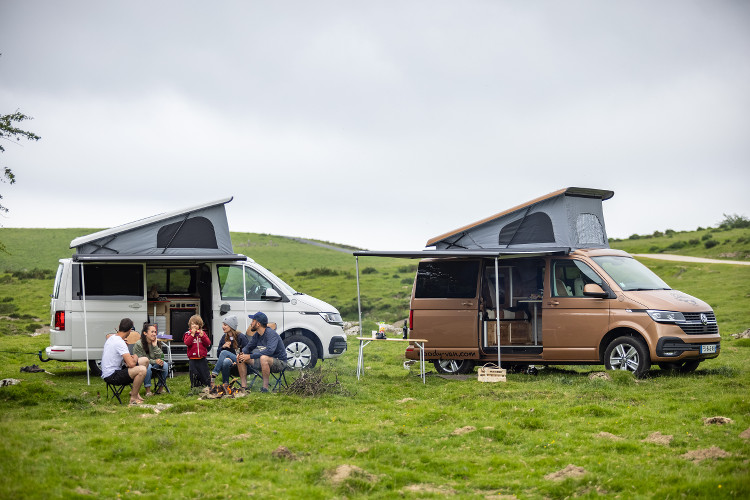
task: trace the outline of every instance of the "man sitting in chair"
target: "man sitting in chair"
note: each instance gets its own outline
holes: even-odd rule
[[[251,363],[255,370],[261,372],[263,385],[260,392],[268,392],[269,379],[271,371],[278,372],[282,371],[287,360],[286,348],[282,340],[276,331],[268,326],[268,319],[265,313],[258,312],[248,317],[253,320],[247,332],[249,341],[237,358],[237,364],[242,388],[247,388],[247,365]]]
[[[130,393],[130,404],[135,405],[140,404],[144,399],[138,394],[147,372],[147,358],[143,358],[143,363],[139,364],[138,358],[130,353],[124,339],[134,330],[133,320],[125,318],[120,321],[117,333],[108,338],[104,345],[101,363],[102,379],[109,384],[116,385],[132,384],[132,389]]]

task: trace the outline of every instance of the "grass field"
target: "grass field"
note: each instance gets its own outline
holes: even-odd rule
[[[536,376],[509,373],[507,384],[480,384],[475,379],[446,381],[429,368],[426,386],[412,371],[403,370],[403,346],[374,344],[365,350],[365,376],[358,382],[355,376],[357,345],[352,341],[345,356],[322,364],[331,381],[338,379],[340,390],[316,397],[253,393],[236,400],[198,400],[190,391],[184,373],[169,382],[173,393],[148,400],[174,405],[160,413],[144,407],[129,408],[104,399],[104,383],[95,378],[88,386],[84,364],[50,362],[42,365],[49,373],[19,373],[19,367],[38,362],[32,354],[48,345],[48,335],[29,336],[29,325],[48,322],[48,299],[52,280],[5,273],[0,280],[0,306],[15,317],[0,321],[0,325],[14,325],[15,330],[0,329],[0,378],[20,378],[22,384],[0,388],[0,498],[228,498],[232,497],[401,498],[497,498],[502,495],[524,498],[610,497],[649,498],[750,498],[750,367],[750,342],[729,337],[750,327],[750,271],[746,266],[688,264],[643,260],[672,286],[704,299],[714,307],[723,334],[722,354],[690,375],[668,374],[656,368],[643,381],[618,371],[608,380],[589,376],[602,371],[602,367],[548,367]],[[354,257],[272,236],[234,233],[235,252],[248,254],[297,288],[345,309],[354,292]],[[360,268],[373,268],[361,277],[371,322],[389,314],[401,319],[408,302],[414,262],[370,258],[360,260]],[[53,269],[67,247],[68,239],[58,254],[39,260],[27,255],[23,264],[1,261],[0,270]],[[705,425],[704,417],[730,417],[732,423]],[[283,445],[291,454],[273,455]]]

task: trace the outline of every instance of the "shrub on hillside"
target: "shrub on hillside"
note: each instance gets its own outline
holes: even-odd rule
[[[705,241],[711,239],[713,237],[711,233],[705,233],[701,238],[702,241]]]
[[[714,247],[718,245],[720,243],[717,241],[712,239],[708,239],[710,240],[705,241],[704,245],[706,249],[709,249]]]
[[[374,274],[378,273],[378,270],[376,268],[372,267],[367,267],[362,270],[362,274]]]
[[[627,239],[632,240],[637,240],[641,238],[641,236],[637,234],[633,234]]]
[[[722,229],[733,229],[746,228],[750,227],[750,218],[740,215],[734,214],[730,215],[724,214],[724,220],[720,223],[718,227]]]
[[[687,242],[691,245],[694,246],[696,246],[700,244],[700,240],[696,238],[697,239],[691,239]]]

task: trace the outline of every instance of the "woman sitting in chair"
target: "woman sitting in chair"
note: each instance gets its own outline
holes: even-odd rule
[[[156,324],[144,323],[140,339],[133,346],[133,353],[140,359],[144,357],[148,359],[147,372],[144,384],[146,391],[145,396],[152,396],[151,385],[152,377],[157,374],[161,378],[162,383],[156,393],[160,394],[163,392],[168,371],[168,364],[164,359],[164,355],[162,349],[158,346],[157,337],[157,329]]]
[[[223,319],[222,328],[224,334],[219,342],[217,354],[218,358],[215,366],[212,371],[211,375],[212,383],[221,371],[224,384],[229,383],[231,368],[236,364],[237,354],[248,342],[247,336],[237,331],[238,323],[237,317],[233,315],[228,315]]]

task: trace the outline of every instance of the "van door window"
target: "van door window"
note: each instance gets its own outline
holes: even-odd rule
[[[586,284],[595,283],[601,286],[603,282],[601,278],[586,264],[580,261],[574,260],[558,260],[553,263],[552,296],[557,297],[584,297],[583,289]]]
[[[248,267],[245,267],[245,273],[247,296],[247,300],[261,300],[262,297],[267,289],[273,289],[273,285],[264,277],[254,270]]]
[[[217,267],[220,290],[222,300],[243,300],[243,287],[242,266],[229,266],[223,265]]]
[[[415,298],[472,298],[476,297],[479,261],[438,261],[434,262],[421,262],[418,267],[415,289]]]
[[[140,264],[86,264],[84,270],[86,295],[87,299],[110,300],[144,300],[144,266]],[[81,264],[75,264],[73,284],[73,300],[81,300],[83,296],[81,284]]]

